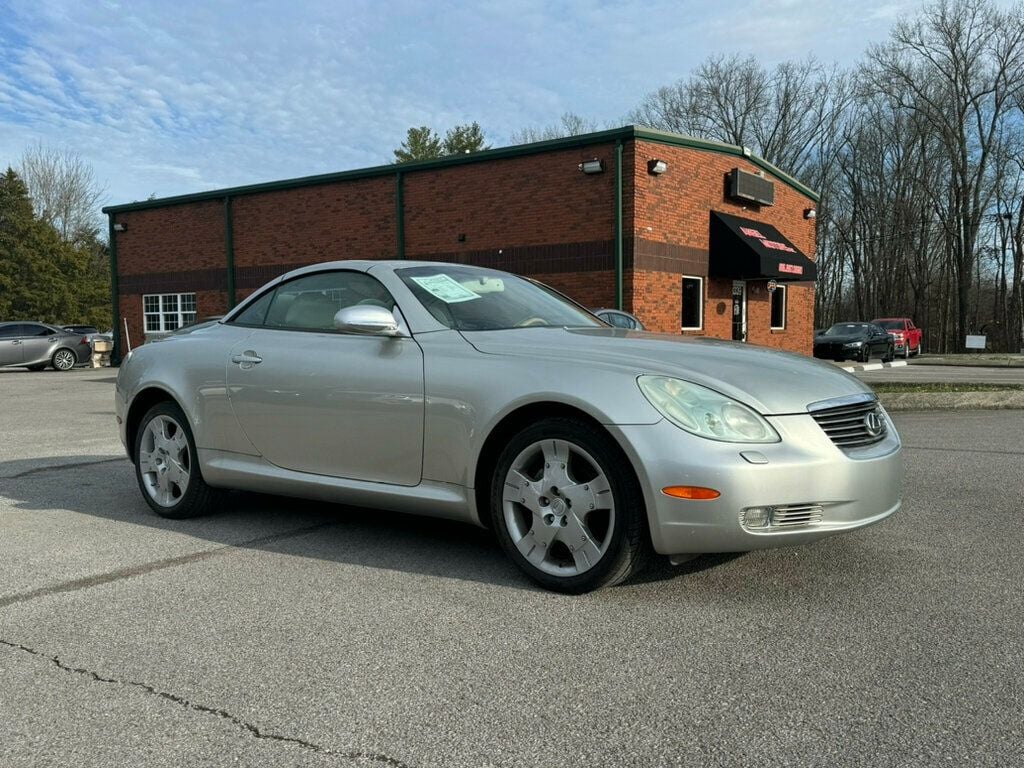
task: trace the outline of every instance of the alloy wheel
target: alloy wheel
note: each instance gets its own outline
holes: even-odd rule
[[[503,518],[512,542],[526,560],[540,571],[553,576],[568,577],[580,575],[592,569],[606,553],[613,537],[616,516],[614,498],[608,478],[595,459],[581,447],[567,440],[545,439],[531,444],[517,455],[505,477],[502,499]]]
[[[186,434],[180,424],[169,416],[161,414],[156,416],[146,424],[141,438],[137,460],[144,487],[154,502],[163,507],[170,507],[178,503],[188,489],[192,468],[192,459]]]
[[[71,369],[74,365],[76,361],[74,354],[70,350],[62,349],[56,352],[54,356],[53,363],[54,367],[61,371],[66,371]]]

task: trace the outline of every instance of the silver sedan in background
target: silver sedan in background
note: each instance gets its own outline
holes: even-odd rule
[[[184,519],[217,507],[225,488],[314,498],[458,520],[492,528],[508,556],[531,578],[549,589],[577,593],[616,583],[638,571],[653,552],[682,560],[699,553],[739,551],[804,543],[880,521],[900,507],[901,447],[895,428],[869,387],[829,364],[769,349],[723,341],[628,331],[608,327],[563,296],[531,281],[493,270],[438,262],[327,262],[291,272],[266,285],[218,322],[135,349],[121,364],[116,389],[116,415],[144,499],[158,515]]]
[[[0,322],[0,367],[23,367],[32,370],[41,370],[48,366],[60,371],[68,371],[78,364],[88,362],[92,353],[92,346],[87,336],[42,323],[32,321]]]

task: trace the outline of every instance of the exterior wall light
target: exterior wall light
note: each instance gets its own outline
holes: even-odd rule
[[[668,170],[668,165],[664,160],[656,159],[650,159],[647,164],[648,172],[653,175],[660,175]]]
[[[604,169],[602,160],[595,158],[594,159],[583,161],[578,166],[579,170],[586,174],[595,174],[603,172]]]
[[[812,220],[816,218],[816,209],[812,208],[804,209],[803,215],[804,219]]]
[[[127,225],[123,223],[115,223],[113,226],[114,231],[122,232],[127,230]]]

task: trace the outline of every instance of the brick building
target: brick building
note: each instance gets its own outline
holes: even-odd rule
[[[636,314],[650,330],[734,339],[810,354],[812,345],[815,265],[814,210],[818,196],[793,178],[739,147],[631,126],[625,128],[449,158],[287,180],[108,207],[115,325],[120,339],[126,323],[133,344],[203,316],[221,314],[271,278],[296,267],[330,260],[409,258],[480,264],[535,277],[591,307],[621,307]]]

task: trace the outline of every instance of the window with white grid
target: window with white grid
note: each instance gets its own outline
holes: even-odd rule
[[[170,294],[152,294],[143,296],[143,304],[145,331],[149,333],[168,332],[195,322],[196,314],[196,293],[172,293]]]

